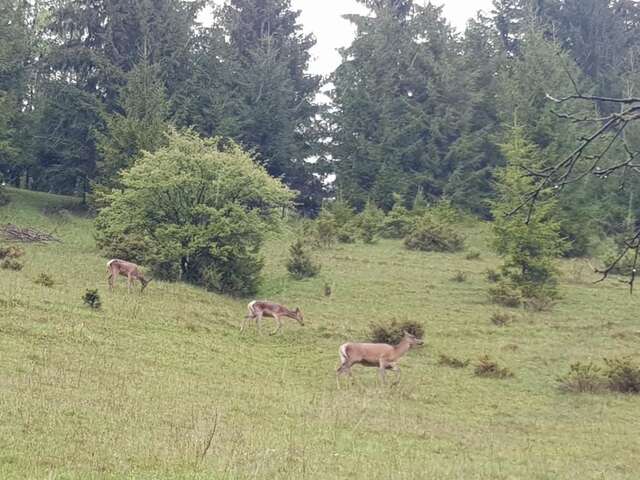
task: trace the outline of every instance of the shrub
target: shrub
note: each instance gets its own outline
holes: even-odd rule
[[[519,291],[513,288],[508,282],[501,281],[494,287],[489,289],[489,297],[491,302],[506,307],[515,308],[521,305],[522,301],[522,297]]]
[[[40,274],[34,281],[35,284],[50,288],[54,286],[55,282],[51,276],[45,273],[40,273]]]
[[[87,289],[83,297],[83,303],[93,309],[97,309],[101,308],[101,301],[100,296],[97,289]]]
[[[0,264],[0,268],[7,270],[19,271],[23,269],[23,264],[13,258],[5,258]]]
[[[156,280],[171,282],[177,281],[181,277],[180,266],[176,262],[159,260],[155,261],[152,260],[150,263],[150,277]]]
[[[476,250],[469,250],[469,251],[465,256],[466,259],[469,260],[475,260],[480,258],[480,252]]]
[[[503,378],[512,377],[513,373],[509,369],[504,367],[500,367],[498,363],[492,360],[486,355],[481,357],[480,357],[474,369],[474,373],[476,376],[492,378]]]
[[[485,277],[489,283],[496,283],[501,280],[502,277],[500,273],[492,269],[487,269],[485,272]]]
[[[301,239],[297,239],[290,247],[290,256],[287,263],[287,269],[292,277],[299,280],[310,277],[316,276],[320,270],[320,266],[313,261],[309,252]]]
[[[14,245],[10,245],[2,248],[0,245],[0,259],[13,259],[22,257],[26,253],[21,247]]]
[[[349,204],[345,201],[339,198],[328,203],[326,207],[327,211],[332,214],[338,227],[341,227],[353,221],[355,214],[353,210]]]
[[[140,265],[147,263],[147,257],[151,255],[151,243],[139,235],[131,234],[123,234],[112,238],[106,243],[102,244],[102,253],[109,258],[117,258],[132,262]]]
[[[361,237],[364,243],[374,243],[384,221],[384,213],[371,202],[368,202],[364,210],[360,214],[357,221],[360,231]]]
[[[536,312],[544,312],[552,310],[552,309],[555,304],[554,298],[548,296],[542,295],[543,296],[525,298],[523,301],[524,307],[529,310]]]
[[[584,364],[577,362],[570,366],[569,372],[565,375],[557,379],[560,384],[560,388],[565,391],[576,392],[588,392],[592,393],[601,391],[605,386],[601,369],[592,363]]]
[[[337,239],[341,243],[355,243],[358,236],[358,232],[356,226],[353,225],[353,223],[348,223],[338,228]]]
[[[492,323],[497,326],[503,326],[513,322],[515,320],[515,316],[511,314],[504,312],[494,312],[491,317]]]
[[[608,386],[610,390],[625,393],[640,393],[640,365],[634,363],[631,358],[619,358],[615,359],[604,359],[606,366],[605,375],[608,379]]]
[[[457,282],[461,283],[466,281],[467,279],[467,275],[466,273],[462,271],[457,271],[451,279],[451,281]]]
[[[7,205],[10,201],[10,199],[3,186],[0,185],[0,206],[2,206]]]
[[[429,215],[426,215],[416,220],[411,231],[405,238],[404,243],[406,247],[411,250],[446,252],[454,252],[462,250],[464,246],[464,238],[450,224]]]
[[[330,247],[335,243],[337,236],[337,224],[333,214],[325,210],[323,210],[316,221],[318,243],[324,247]]]
[[[371,325],[371,341],[375,343],[385,343],[393,345],[397,344],[402,340],[405,331],[419,338],[423,338],[424,334],[424,327],[420,323],[413,321],[406,321],[398,324],[395,320],[387,325]]]
[[[410,213],[405,207],[398,203],[396,203],[390,212],[385,216],[381,229],[381,236],[388,238],[404,238],[411,230],[413,222],[413,219]]]
[[[469,365],[470,361],[469,359],[460,360],[459,358],[451,357],[445,354],[440,354],[438,362],[439,365],[447,366],[453,368],[465,368]]]
[[[200,138],[193,132],[171,133],[167,137],[167,144],[153,153],[146,153],[124,172],[120,181],[122,187],[105,196],[104,206],[98,215],[96,221],[98,245],[106,251],[114,252],[120,242],[135,233],[135,244],[142,238],[140,255],[152,270],[155,264],[162,264],[160,269],[174,276],[177,268],[183,280],[222,292],[237,295],[248,295],[256,292],[263,263],[259,253],[266,231],[278,222],[280,209],[291,201],[293,194],[279,181],[269,176],[264,168],[256,164],[250,156],[233,143]]]

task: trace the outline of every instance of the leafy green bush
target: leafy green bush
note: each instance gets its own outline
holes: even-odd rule
[[[333,215],[337,226],[341,227],[353,221],[355,217],[355,213],[350,205],[345,201],[340,198],[338,198],[326,204],[326,210]]]
[[[2,269],[9,270],[18,271],[22,270],[23,266],[23,264],[18,261],[14,258],[5,258],[0,264],[0,268]]]
[[[439,357],[438,364],[443,366],[447,366],[453,368],[465,368],[469,365],[470,361],[468,358],[463,360],[443,354],[440,354]]]
[[[399,203],[396,203],[384,219],[381,228],[381,236],[388,238],[404,238],[411,230],[413,222],[413,219],[410,213],[404,206]]]
[[[7,205],[10,201],[10,199],[6,191],[3,186],[0,185],[0,206],[2,206]]]
[[[619,358],[615,359],[604,359],[606,366],[605,375],[608,380],[608,386],[610,390],[625,393],[632,393],[636,394],[640,393],[640,365],[634,363],[631,358]]]
[[[106,252],[114,253],[121,241],[126,240],[129,259],[141,257],[155,271],[166,272],[167,277],[174,277],[177,270],[183,280],[214,290],[239,295],[253,294],[257,289],[263,264],[258,252],[264,240],[264,232],[275,225],[279,218],[279,209],[290,202],[293,194],[277,180],[270,177],[263,167],[256,165],[251,157],[234,144],[222,144],[218,140],[202,139],[192,132],[170,132],[165,145],[154,153],[145,153],[120,179],[121,188],[105,196],[104,205],[96,219],[98,245]]]
[[[499,326],[503,326],[511,323],[515,320],[515,316],[509,313],[503,312],[494,312],[491,316],[491,321],[494,325]]]
[[[489,289],[489,297],[491,302],[503,306],[513,308],[520,306],[523,300],[520,292],[509,283],[504,281],[499,281],[496,286]]]
[[[97,309],[101,308],[101,301],[100,296],[97,289],[87,289],[82,299],[84,304],[93,309]]]
[[[602,369],[593,363],[584,364],[577,362],[570,366],[569,372],[565,375],[558,378],[560,389],[566,391],[583,393],[584,392],[593,393],[603,391],[605,384],[602,374]]]
[[[338,231],[337,223],[334,215],[330,212],[323,209],[316,221],[318,243],[324,247],[330,247],[336,242]]]
[[[360,232],[361,237],[364,243],[373,243],[376,241],[376,237],[380,232],[384,219],[384,213],[371,202],[368,202],[365,208],[358,217],[357,222]]]
[[[501,280],[502,277],[500,273],[492,269],[487,269],[485,272],[485,277],[489,283],[496,283]]]
[[[54,286],[55,282],[51,276],[45,273],[40,273],[40,274],[34,281],[35,284],[50,288]]]
[[[358,235],[358,230],[356,226],[352,223],[348,223],[338,228],[337,234],[337,240],[341,243],[355,243],[357,239]]]
[[[455,229],[452,225],[436,218],[430,215],[424,215],[416,220],[411,231],[405,238],[404,243],[406,247],[411,250],[446,252],[454,252],[462,250],[464,246],[464,239]]]
[[[492,360],[489,356],[485,355],[480,357],[474,368],[474,373],[476,376],[492,378],[497,378],[501,379],[511,377],[514,375],[509,369],[505,367],[501,367],[497,362]]]
[[[22,257],[26,253],[21,247],[14,245],[9,245],[7,246],[0,246],[0,259],[14,259]]]
[[[407,321],[400,323],[392,320],[391,324],[385,325],[381,325],[379,324],[371,326],[371,341],[375,343],[385,343],[394,345],[398,344],[402,339],[405,331],[419,338],[423,338],[424,334],[424,328],[422,324],[414,321]]]
[[[457,271],[450,280],[452,281],[460,283],[464,282],[467,280],[467,276],[466,272],[461,271]]]
[[[300,280],[306,278],[316,276],[320,270],[320,265],[314,262],[302,239],[297,239],[290,247],[290,255],[287,264],[287,269],[293,278]]]
[[[480,258],[480,252],[476,250],[469,250],[465,256],[466,259],[469,260],[475,260]]]

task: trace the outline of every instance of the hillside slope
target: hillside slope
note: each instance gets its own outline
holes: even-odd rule
[[[342,245],[319,253],[323,268],[320,278],[302,282],[290,281],[283,266],[289,237],[285,231],[268,242],[265,280],[260,296],[303,308],[306,327],[287,321],[282,336],[258,336],[254,329],[239,333],[247,302],[209,293],[186,285],[155,282],[144,293],[128,295],[122,278],[113,294],[107,291],[105,262],[94,246],[91,220],[73,214],[73,199],[12,190],[13,203],[0,209],[0,225],[8,222],[55,232],[64,243],[28,246],[22,272],[0,271],[0,479],[232,478],[395,479],[633,479],[640,461],[640,437],[637,433],[638,397],[611,394],[577,395],[560,392],[556,380],[571,363],[624,355],[639,357],[638,297],[614,282],[592,286],[590,273],[577,262],[564,264],[563,300],[550,312],[511,311],[516,319],[504,328],[493,325],[489,317],[500,309],[486,302],[484,271],[498,263],[486,248],[486,229],[479,225],[468,230],[468,243],[483,253],[479,260],[466,260],[464,255],[424,254],[404,250],[398,241],[382,241],[375,245]],[[376,385],[375,370],[354,367],[355,385],[336,386],[337,350],[342,341],[367,338],[370,324],[395,320],[422,320],[427,332],[425,347],[412,351],[401,361],[402,381],[398,387]],[[516,374],[505,381],[474,377],[472,367],[458,370],[438,365],[439,353],[474,361],[487,353]],[[81,298],[87,288],[99,288],[104,307],[96,312],[83,305]],[[52,289],[36,285],[33,280],[43,271],[57,280]],[[459,270],[467,273],[467,281],[458,283],[450,279]],[[325,281],[333,286],[330,299],[322,294]]]

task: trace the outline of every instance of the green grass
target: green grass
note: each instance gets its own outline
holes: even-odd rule
[[[563,298],[551,312],[515,311],[515,320],[502,328],[492,324],[491,317],[499,308],[487,303],[484,271],[499,264],[488,248],[488,228],[482,225],[467,227],[467,245],[482,254],[472,261],[461,254],[429,254],[405,251],[399,241],[382,241],[373,245],[341,245],[317,253],[323,265],[320,277],[300,282],[289,279],[284,266],[290,236],[284,232],[270,239],[264,285],[259,296],[303,308],[306,327],[287,321],[282,336],[258,336],[252,328],[242,336],[238,331],[248,303],[180,284],[152,283],[143,295],[128,295],[122,278],[113,293],[107,292],[105,265],[93,242],[91,220],[69,214],[44,216],[42,207],[74,209],[72,199],[10,189],[13,202],[0,210],[0,224],[9,222],[55,232],[65,243],[28,246],[22,272],[0,271],[0,479],[241,479],[258,478],[281,479],[635,479],[640,461],[639,397],[615,394],[565,394],[558,389],[557,377],[567,372],[571,363],[624,355],[638,356],[638,298],[616,281],[593,286],[592,276],[576,262],[564,262]],[[401,359],[402,381],[397,388],[377,385],[375,370],[354,367],[355,385],[335,386],[339,344],[347,340],[367,339],[370,323],[419,320],[426,326],[426,345]],[[473,364],[485,353],[516,374],[510,379],[475,378]],[[95,312],[81,303],[85,289],[98,287],[104,306]],[[460,370],[438,365],[439,354],[472,359],[470,366]],[[56,284],[49,288],[33,283],[42,272],[55,276]],[[459,270],[466,273],[466,282],[450,281]],[[332,285],[332,297],[324,297],[324,283]]]

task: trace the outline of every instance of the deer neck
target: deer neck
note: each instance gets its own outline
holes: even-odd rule
[[[411,345],[406,339],[403,339],[399,344],[394,347],[394,359],[398,359],[402,356],[410,349]]]

